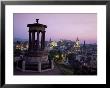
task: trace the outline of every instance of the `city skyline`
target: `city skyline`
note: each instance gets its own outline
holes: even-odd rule
[[[42,13],[44,14],[40,13],[15,13],[14,16],[14,38],[27,39],[28,39],[28,30],[29,30],[27,26],[27,24],[32,24],[36,22],[37,21],[34,19],[39,19],[39,23],[47,25],[46,32],[46,41],[49,41],[50,39],[58,41],[58,40],[62,39],[75,41],[77,36],[82,44],[85,39],[86,43],[97,43],[97,14],[95,13],[89,14],[91,13],[87,14],[88,13],[82,14],[73,14],[75,13],[69,14],[48,14]]]

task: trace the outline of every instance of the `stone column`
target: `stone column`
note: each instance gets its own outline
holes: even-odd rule
[[[41,62],[39,60],[38,65],[38,72],[41,72]]]
[[[45,30],[43,33],[43,50],[45,47]]]
[[[31,32],[29,30],[29,51],[31,48]]]
[[[41,49],[43,49],[43,33],[41,31]]]
[[[36,46],[38,50],[39,48],[39,33],[41,32],[37,31],[37,45]]]
[[[54,69],[54,63],[52,59],[51,62],[51,69]]]
[[[34,49],[35,43],[35,32],[32,32],[32,49]]]
[[[66,62],[68,65],[68,58],[66,58]]]
[[[45,31],[42,32],[41,41],[41,49],[44,49],[45,47]]]
[[[24,73],[25,69],[25,61],[23,61],[22,64],[22,70]]]

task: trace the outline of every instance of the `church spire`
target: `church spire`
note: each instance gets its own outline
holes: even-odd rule
[[[86,44],[84,39],[84,41],[82,53],[84,54],[88,53],[86,51]]]
[[[49,41],[50,43],[51,41],[51,37]]]
[[[85,41],[84,39],[83,49],[84,48],[86,48]]]
[[[77,40],[75,41],[79,41],[79,40],[77,35]]]
[[[84,46],[85,44],[85,39],[84,41]]]

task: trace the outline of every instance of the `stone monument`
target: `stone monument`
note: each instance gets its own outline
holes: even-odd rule
[[[54,68],[53,61],[54,60],[48,60],[48,50],[45,49],[45,32],[46,34],[45,28],[47,28],[47,26],[43,24],[41,24],[37,21],[39,21],[39,19],[36,19],[36,23],[32,24],[28,24],[27,27],[29,27],[29,32],[28,30],[29,34],[29,44],[28,53],[27,51],[24,57],[24,59],[22,65],[22,71],[26,71],[27,69],[31,70],[33,69],[39,72],[43,72],[41,71],[48,69],[52,69]]]

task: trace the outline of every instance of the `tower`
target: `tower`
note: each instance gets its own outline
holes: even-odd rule
[[[85,40],[82,48],[82,54],[84,54],[85,56],[86,52],[86,45]]]
[[[74,50],[76,53],[80,52],[80,42],[78,38],[78,36],[74,45]]]

